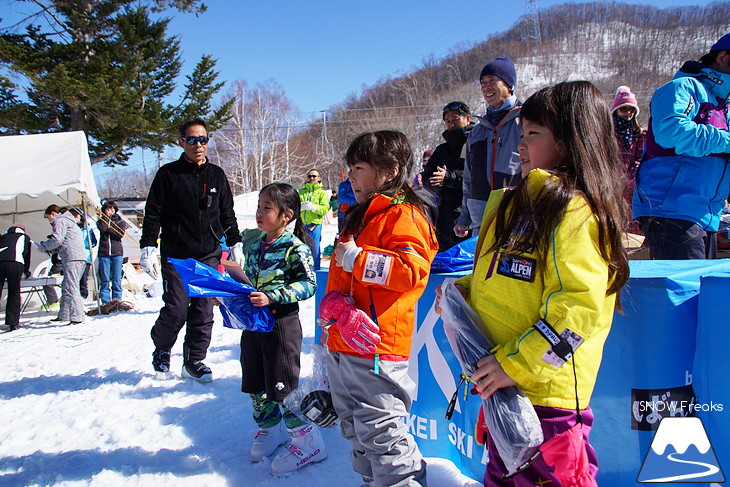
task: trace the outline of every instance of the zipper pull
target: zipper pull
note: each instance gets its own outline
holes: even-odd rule
[[[492,276],[494,269],[496,263],[498,259],[498,252],[495,251],[494,253],[487,272],[485,276],[485,280],[490,278]]]

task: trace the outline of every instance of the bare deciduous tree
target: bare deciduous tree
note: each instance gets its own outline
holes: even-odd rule
[[[226,169],[235,193],[254,191],[273,181],[287,181],[292,177],[293,169],[299,159],[296,153],[297,148],[292,136],[296,132],[298,125],[298,111],[287,97],[279,84],[272,80],[258,84],[251,90],[245,81],[239,80],[234,83],[226,99],[236,98],[236,102],[232,108],[232,117],[215,135],[215,153],[221,165]]]
[[[97,185],[97,190],[101,198],[110,199],[115,199],[123,197],[135,197],[146,198],[149,184],[145,175],[144,171],[136,170],[119,170],[113,169],[107,176],[103,177]]]
[[[448,102],[458,100],[466,102],[475,114],[482,114],[487,110],[478,85],[478,75],[484,64],[499,56],[508,55],[516,62],[518,72],[517,97],[522,100],[541,87],[570,79],[587,79],[594,82],[611,100],[617,86],[627,83],[640,98],[642,118],[648,116],[648,102],[654,90],[669,79],[684,60],[697,58],[713,41],[726,32],[730,21],[730,2],[714,2],[706,7],[681,7],[662,9],[653,7],[602,2],[558,5],[540,12],[541,40],[536,42],[531,19],[523,17],[510,29],[473,45],[461,45],[443,59],[425,58],[421,67],[399,76],[385,76],[371,86],[364,86],[359,95],[351,94],[340,104],[327,110],[327,131],[335,156],[332,163],[318,168],[326,188],[335,190],[346,169],[342,157],[350,141],[360,132],[387,129],[400,130],[408,136],[414,149],[414,172],[419,171],[422,152],[442,142],[441,108]],[[228,97],[237,97],[230,122],[217,132],[215,149],[227,169],[236,192],[253,191],[272,181],[287,181],[299,187],[304,172],[316,164],[316,143],[323,130],[321,119],[302,120],[278,84],[272,80],[249,89],[244,81],[238,81]]]

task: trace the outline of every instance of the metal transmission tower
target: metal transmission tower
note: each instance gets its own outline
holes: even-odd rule
[[[539,15],[537,5],[537,0],[526,0],[526,16],[528,20],[531,20],[534,27],[534,31],[530,38],[534,38],[539,44],[541,41],[541,34],[539,20]]]

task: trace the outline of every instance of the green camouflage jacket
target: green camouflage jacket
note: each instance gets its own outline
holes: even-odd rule
[[[262,256],[261,246],[263,234],[253,241],[248,249],[244,266],[244,270],[254,287],[258,290],[266,293],[275,304],[287,304],[305,300],[313,296],[316,291],[316,280],[313,268],[313,259],[310,247],[304,243],[290,232],[285,231],[269,248]]]

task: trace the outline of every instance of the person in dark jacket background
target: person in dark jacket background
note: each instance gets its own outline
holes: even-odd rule
[[[8,288],[5,321],[5,325],[0,325],[0,330],[11,331],[18,330],[21,307],[21,278],[30,276],[30,252],[31,241],[22,226],[16,225],[8,228],[7,232],[0,237],[0,300],[2,296],[3,288],[7,280]]]
[[[105,304],[113,299],[122,300],[122,289],[123,245],[122,240],[129,225],[123,221],[118,212],[118,207],[114,201],[108,200],[102,206],[100,217],[96,223],[100,234],[100,242],[98,252],[99,273],[100,281],[100,301]]]
[[[438,216],[436,220],[436,228],[439,245],[439,252],[446,250],[469,237],[459,237],[454,233],[453,228],[459,215],[459,209],[462,203],[463,193],[463,179],[465,152],[465,142],[474,125],[471,121],[471,112],[468,106],[459,100],[447,104],[443,109],[442,116],[446,129],[442,135],[446,141],[435,148],[429,159],[422,176],[423,185],[438,198]]]
[[[619,86],[616,93],[611,111],[615,135],[619,150],[619,154],[626,169],[626,183],[625,198],[630,209],[632,202],[636,173],[641,161],[645,146],[647,131],[641,127],[638,121],[640,110],[636,96],[627,86]],[[638,221],[630,220],[628,228],[629,233],[641,234]]]
[[[179,275],[167,258],[193,258],[215,269],[219,266],[222,253],[220,242],[225,236],[231,259],[241,263],[244,259],[240,235],[233,207],[233,197],[224,170],[210,163],[206,157],[209,139],[207,125],[203,119],[196,118],[184,122],[179,129],[178,144],[185,150],[179,159],[163,166],[157,171],[148,194],[140,244],[141,249],[140,265],[147,273],[154,274],[158,234],[160,238],[160,253],[162,260],[162,277],[164,282],[163,307],[151,331],[155,347],[152,364],[156,372],[169,372],[170,353],[180,330],[187,324],[183,348],[182,376],[202,382],[212,382],[212,371],[204,362],[210,342],[213,323],[213,301],[209,298],[190,298]]]

